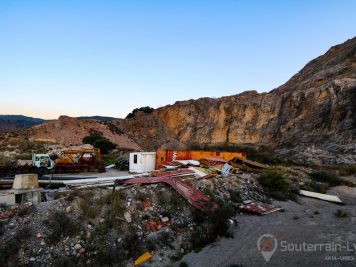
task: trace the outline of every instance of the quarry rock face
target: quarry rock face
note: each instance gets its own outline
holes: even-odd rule
[[[309,62],[302,70],[283,85],[267,93],[259,93],[251,91],[236,95],[214,99],[210,98],[203,98],[196,100],[181,101],[155,110],[149,114],[138,112],[134,118],[114,121],[115,125],[138,143],[141,147],[150,149],[174,142],[184,145],[199,144],[219,144],[223,143],[238,144],[265,144],[277,147],[299,147],[303,150],[310,145],[336,144],[340,147],[355,143],[356,135],[356,37],[340,45],[334,46],[325,54]]]

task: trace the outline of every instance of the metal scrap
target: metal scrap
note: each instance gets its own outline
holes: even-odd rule
[[[162,176],[158,177],[146,177],[136,178],[124,180],[117,180],[116,184],[145,184],[158,183],[163,182],[170,185],[172,187],[183,197],[192,205],[198,209],[204,212],[209,212],[218,208],[218,205],[212,201],[209,197],[200,191],[194,188],[188,184],[182,181],[176,177],[168,176]]]
[[[268,204],[260,202],[248,201],[244,201],[244,203],[239,206],[239,210],[243,212],[246,212],[260,215],[264,215],[272,213],[278,211],[282,210],[282,208],[273,206],[273,205]]]
[[[153,255],[149,252],[146,252],[144,253],[134,261],[134,265],[136,266],[140,265],[146,261],[152,258]]]
[[[259,172],[267,168],[267,166],[258,162],[242,158],[236,157],[234,158],[228,162],[232,167],[244,170],[250,172]]]
[[[343,203],[341,199],[337,196],[325,194],[318,193],[310,191],[302,190],[301,191],[300,189],[299,194],[307,197],[316,198],[318,199],[327,201],[341,204]]]

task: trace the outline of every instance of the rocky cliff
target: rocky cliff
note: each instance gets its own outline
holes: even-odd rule
[[[323,146],[331,144],[346,146],[355,152],[354,144],[356,137],[356,37],[332,48],[323,55],[309,62],[302,70],[281,86],[267,93],[258,93],[254,91],[245,92],[241,94],[214,99],[210,98],[203,98],[196,100],[181,101],[155,110],[149,114],[137,112],[134,118],[114,121],[115,125],[144,148],[151,149],[164,145],[171,144],[182,147],[194,144],[219,144],[223,143],[240,144],[264,144],[271,145],[277,148],[289,148],[315,146]]]

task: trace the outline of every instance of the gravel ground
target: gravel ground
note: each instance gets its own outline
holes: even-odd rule
[[[351,246],[356,245],[356,230],[355,226],[356,218],[356,188],[352,188],[344,186],[340,186],[331,189],[328,193],[337,195],[347,204],[344,206],[339,206],[335,204],[310,198],[300,198],[300,204],[293,202],[275,202],[274,204],[281,205],[286,211],[263,216],[245,215],[237,215],[236,218],[239,223],[238,227],[234,228],[234,239],[223,239],[211,246],[206,247],[201,251],[197,253],[190,253],[184,256],[181,261],[185,261],[190,267],[229,266],[236,264],[240,264],[244,266],[356,266],[356,248]],[[318,243],[330,243],[341,244],[345,246],[349,243],[349,248],[354,251],[347,251],[346,248],[336,252],[330,252],[325,250],[313,252],[293,252],[281,251],[281,241],[285,241],[289,244]],[[266,262],[257,248],[257,241],[260,236],[267,233],[276,236],[278,247],[268,263]],[[337,218],[334,213],[339,209],[347,211],[350,215],[346,218]],[[327,260],[326,256],[335,256],[338,258],[331,260]],[[344,256],[350,256],[353,258],[341,258]]]

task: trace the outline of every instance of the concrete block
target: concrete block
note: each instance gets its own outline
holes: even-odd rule
[[[26,189],[32,189],[37,188],[39,187],[38,182],[38,175],[36,174],[19,174],[15,176],[15,177],[13,185],[13,189],[19,189],[17,190]]]
[[[15,198],[15,194],[11,194],[7,193],[9,194],[0,194],[0,204],[5,205],[14,205],[16,203]]]

